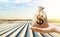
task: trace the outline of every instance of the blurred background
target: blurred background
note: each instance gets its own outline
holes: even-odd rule
[[[38,10],[38,6],[42,6],[45,7],[44,11],[46,12],[47,16],[50,21],[52,20],[56,20],[60,21],[60,3],[59,5],[60,1],[60,0],[0,0],[0,19],[33,19],[34,15]]]

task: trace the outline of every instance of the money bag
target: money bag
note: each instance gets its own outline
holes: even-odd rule
[[[38,12],[35,14],[32,25],[38,27],[44,28],[48,27],[48,22],[46,13],[43,11],[44,7],[40,6],[38,8]]]

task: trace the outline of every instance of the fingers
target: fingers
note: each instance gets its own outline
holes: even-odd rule
[[[30,29],[34,30],[35,31],[40,31],[40,29],[36,27],[31,27]]]
[[[30,29],[32,29],[32,30],[37,32],[41,32],[39,28],[35,27],[31,27]]]
[[[47,29],[43,28],[34,27],[30,27],[30,29],[32,29],[34,31],[39,32],[48,33]]]
[[[37,30],[43,30],[41,31],[47,30],[47,28],[43,28],[35,27],[30,27],[30,29]]]

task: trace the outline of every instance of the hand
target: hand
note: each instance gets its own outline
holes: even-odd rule
[[[41,33],[46,33],[55,32],[55,26],[51,24],[46,28],[41,28],[36,26],[34,27],[30,27],[30,29],[32,29],[34,31]]]

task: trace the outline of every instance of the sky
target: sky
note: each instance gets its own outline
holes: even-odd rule
[[[60,3],[59,5],[60,1],[60,0],[0,0],[0,18],[5,18],[3,19],[12,18],[21,18],[26,19],[35,17],[34,16],[34,15],[37,11],[38,6],[42,6],[45,7],[44,11],[46,12],[48,19],[52,19],[50,18],[55,19],[60,19]]]

